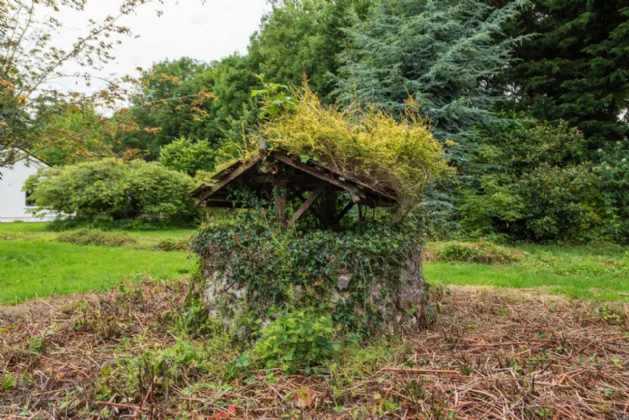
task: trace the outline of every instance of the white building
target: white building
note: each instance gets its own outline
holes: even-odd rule
[[[6,168],[0,168],[0,222],[27,221],[47,221],[54,220],[55,216],[52,212],[41,217],[35,217],[27,212],[31,205],[26,194],[22,189],[28,177],[37,173],[38,169],[49,167],[46,164],[31,156],[25,160],[21,160],[15,163],[12,167]]]

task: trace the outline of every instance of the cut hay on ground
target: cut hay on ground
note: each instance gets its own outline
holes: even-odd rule
[[[141,378],[136,389],[123,389],[110,382],[110,397],[100,401],[107,371],[115,368],[123,341],[128,338],[140,354],[149,345],[174,345],[176,340],[162,314],[179,306],[185,285],[141,286],[139,291],[86,296],[87,303],[69,308],[66,302],[51,315],[34,312],[34,320],[18,320],[9,314],[0,315],[0,373],[18,379],[17,385],[0,391],[0,418],[172,418],[176,416],[198,418],[387,418],[394,419],[431,418],[627,418],[629,411],[629,320],[621,308],[571,302],[556,297],[469,288],[456,288],[442,301],[437,323],[429,330],[415,336],[407,337],[393,360],[363,376],[357,375],[341,389],[332,389],[340,381],[329,374],[284,376],[279,372],[263,371],[246,373],[241,380],[224,383],[216,376],[213,383],[195,387],[185,375],[179,382],[163,384],[158,376],[147,381]]]

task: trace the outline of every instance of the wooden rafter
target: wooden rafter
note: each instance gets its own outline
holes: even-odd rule
[[[235,170],[227,176],[214,184],[212,186],[209,190],[202,194],[198,197],[198,202],[202,203],[218,191],[230,183],[260,162],[261,158],[258,156],[246,164],[242,166]]]
[[[303,215],[312,205],[316,200],[323,192],[327,187],[326,185],[322,185],[317,187],[304,202],[300,208],[296,212],[288,224],[288,227],[292,227]]]
[[[342,182],[348,181],[350,183],[360,188],[362,190],[371,191],[378,195],[390,200],[396,201],[396,197],[389,192],[383,191],[379,189],[373,189],[375,188],[356,179],[336,172],[332,169],[316,161],[310,160],[307,165],[303,165],[322,173],[327,173]],[[278,153],[284,156],[290,156],[290,151],[283,149],[278,149],[273,153]],[[302,163],[297,161],[295,162]]]
[[[270,156],[281,162],[293,167],[314,177],[331,184],[337,187],[345,190],[364,199],[367,198],[365,193],[356,187],[340,181],[311,167],[282,154],[273,151]]]
[[[265,158],[272,158],[271,169],[281,169],[281,179],[286,185],[284,189],[294,195],[306,191],[314,191],[322,184],[328,185],[332,189],[350,192],[354,205],[374,207],[389,206],[395,203],[395,197],[337,172],[314,161],[305,164],[298,159],[279,150],[268,152],[262,149],[259,155],[248,162],[238,161],[213,176],[215,183],[203,184],[188,195],[196,199],[198,203],[207,207],[227,207],[226,199],[230,193],[225,187],[242,177],[254,182],[258,191],[268,194],[271,186],[279,186],[279,180],[277,172],[266,168],[256,168]],[[333,223],[338,219],[336,214],[328,222]]]

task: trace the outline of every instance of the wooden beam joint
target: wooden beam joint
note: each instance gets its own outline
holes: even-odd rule
[[[297,210],[291,220],[289,221],[288,226],[289,228],[293,226],[308,210],[317,199],[324,191],[327,187],[327,185],[321,185],[314,191],[310,195],[304,202],[301,207]]]

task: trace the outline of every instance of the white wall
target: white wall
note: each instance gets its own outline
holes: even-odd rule
[[[22,161],[18,162],[11,168],[1,168],[2,179],[0,179],[0,222],[10,222],[18,220],[27,221],[31,221],[54,220],[54,214],[48,214],[41,218],[36,218],[32,215],[27,213],[26,200],[26,194],[22,190],[25,182],[28,177],[36,173],[39,168],[46,167],[43,163],[36,161],[31,158],[28,162]]]

